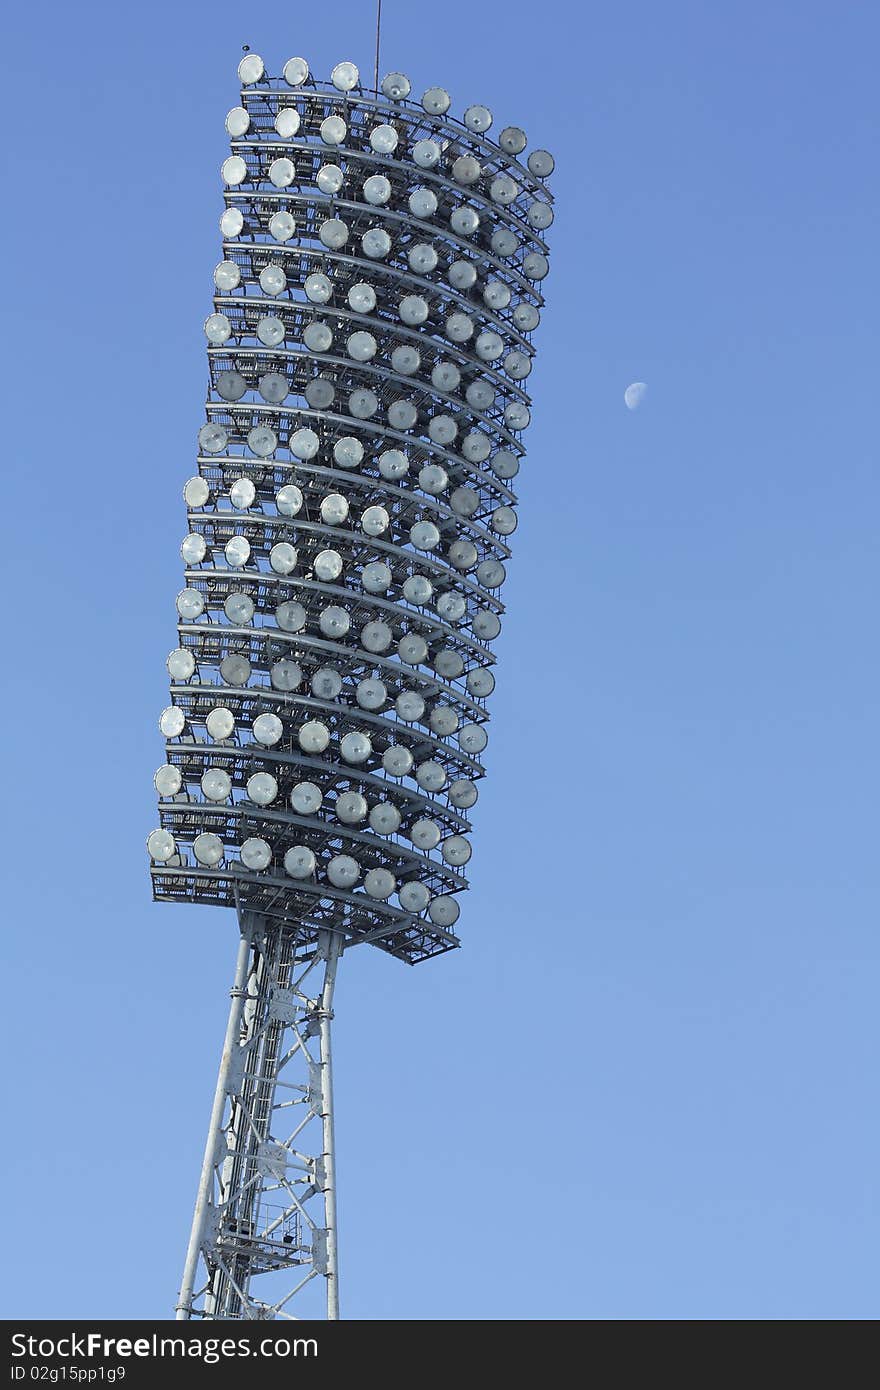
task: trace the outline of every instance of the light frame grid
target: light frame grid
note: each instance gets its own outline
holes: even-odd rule
[[[159,720],[166,737],[166,764],[156,773],[160,824],[148,841],[155,898],[234,906],[313,935],[329,927],[413,963],[457,946],[458,897],[467,887],[472,810],[482,777],[488,708],[516,500],[511,484],[524,455],[522,436],[531,414],[527,387],[548,264],[544,233],[554,214],[545,179],[554,164],[547,152],[513,153],[525,136],[512,126],[493,139],[480,106],[455,119],[437,88],[419,102],[364,90],[267,76],[257,55],[245,55],[239,107],[229,113],[222,245],[208,334],[208,390],[195,476],[189,480],[184,586],[178,597],[178,647],[169,657],[172,702]]]

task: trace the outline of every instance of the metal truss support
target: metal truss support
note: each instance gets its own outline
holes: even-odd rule
[[[327,1319],[339,1318],[335,1158],[330,1027],[337,966],[343,943],[341,934],[333,930],[306,931],[244,913],[227,1029],[177,1310],[177,1319],[294,1319],[317,1316],[314,1280],[325,1280]]]

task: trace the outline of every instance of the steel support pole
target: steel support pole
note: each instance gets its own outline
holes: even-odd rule
[[[238,953],[227,1026],[198,1189],[179,1298],[176,1309],[176,1320],[189,1320],[191,1313],[193,1290],[203,1237],[204,1223],[213,1190],[213,1171],[217,1138],[224,1110],[233,1049],[237,1046],[246,991],[251,943],[250,930],[243,930]]]
[[[338,960],[342,949],[342,934],[331,932],[326,947],[326,968],[320,1004],[319,1030],[320,1056],[322,1068],[322,1109],[325,1217],[327,1236],[327,1320],[339,1320],[338,1238],[336,1188],[335,1147],[331,1038],[332,1005]]]
[[[309,1314],[309,1286],[317,1294],[316,1278],[324,1278],[326,1318],[339,1319],[338,1248],[331,1028],[338,962],[345,946],[342,933],[326,928],[315,933],[268,923],[264,917],[245,915],[230,1010],[176,1317],[180,1319],[294,1318]]]

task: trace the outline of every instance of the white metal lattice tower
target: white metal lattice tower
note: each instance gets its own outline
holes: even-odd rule
[[[277,79],[248,51],[239,66],[241,101],[226,117],[232,152],[224,162],[223,258],[214,270],[214,307],[206,322],[209,374],[206,420],[198,435],[198,471],[184,486],[189,528],[181,547],[186,582],[177,599],[179,644],[168,658],[172,701],[159,718],[167,759],[156,775],[161,824],[147,839],[155,898],[234,906],[241,934],[228,1023],[177,1313],[180,1319],[293,1318],[314,1315],[316,1289],[329,1319],[339,1317],[335,1163],[330,1026],[337,967],[343,951],[367,942],[412,965],[453,948],[483,753],[510,536],[517,525],[513,490],[531,405],[525,390],[548,265],[544,234],[554,216],[545,183],[554,163],[512,126],[491,138],[492,114],[476,105],[455,120],[446,91],[431,87],[416,104],[405,75],[390,73],[375,92],[364,90],[354,64],[338,63],[328,84],[314,80],[304,59],[290,59]]]

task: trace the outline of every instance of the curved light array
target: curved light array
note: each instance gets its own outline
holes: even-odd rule
[[[222,255],[214,271],[214,308],[205,323],[210,371],[205,423],[198,433],[198,471],[184,486],[189,528],[180,549],[186,572],[177,601],[179,643],[168,657],[172,701],[159,718],[168,758],[156,774],[161,824],[148,839],[156,898],[226,904],[315,930],[332,926],[412,962],[451,948],[471,849],[469,812],[477,800],[511,535],[517,525],[513,490],[531,410],[526,388],[548,263],[544,236],[554,217],[546,183],[554,161],[513,126],[493,136],[491,112],[476,104],[455,120],[446,91],[431,87],[417,103],[403,74],[385,76],[378,96],[362,90],[354,64],[338,63],[328,84],[315,81],[299,57],[270,79],[259,56],[249,52],[240,64],[241,99],[226,119],[232,150],[223,163]]]

